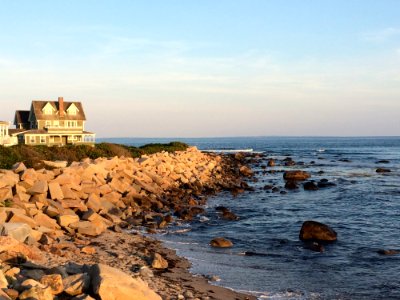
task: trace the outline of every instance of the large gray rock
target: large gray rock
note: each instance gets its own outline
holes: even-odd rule
[[[93,292],[100,297],[101,300],[124,300],[128,299],[143,300],[161,300],[162,298],[149,288],[145,282],[139,278],[133,278],[119,270],[102,264],[97,264],[92,266],[90,271],[92,282]]]

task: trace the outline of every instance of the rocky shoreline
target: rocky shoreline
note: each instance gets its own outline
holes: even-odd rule
[[[203,213],[207,195],[224,190],[239,193],[250,187],[241,178],[253,174],[245,165],[243,155],[225,156],[203,153],[194,148],[172,153],[162,152],[136,159],[122,157],[90,159],[72,163],[67,167],[35,170],[18,163],[10,170],[0,170],[0,240],[0,299],[205,299],[254,299],[256,298],[209,284],[207,278],[192,275],[189,271],[190,263],[185,259],[178,257],[173,250],[163,247],[159,241],[139,234],[136,228],[146,228],[147,232],[154,233],[176,221],[190,221],[195,215]]]

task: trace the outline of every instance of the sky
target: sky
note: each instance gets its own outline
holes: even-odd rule
[[[86,129],[95,132],[98,137],[200,137],[245,136],[400,136],[400,0],[286,0],[130,0],[76,0],[62,1],[0,0],[0,120],[12,121],[16,109],[29,109],[32,100],[55,100],[62,95],[65,101],[82,101],[87,118]]]

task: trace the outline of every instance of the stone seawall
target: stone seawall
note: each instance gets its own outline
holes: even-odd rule
[[[163,152],[135,159],[122,157],[90,159],[72,163],[69,167],[37,170],[26,168],[23,163],[15,164],[12,170],[0,170],[0,258],[1,262],[0,277],[0,299],[11,299],[116,299],[161,299],[160,295],[165,299],[182,298],[181,293],[187,292],[186,298],[195,297],[196,290],[184,290],[179,280],[170,286],[161,278],[164,272],[173,268],[178,263],[170,261],[173,254],[169,254],[155,241],[149,241],[142,237],[125,234],[125,229],[131,229],[137,226],[145,226],[151,232],[164,227],[176,219],[189,220],[204,209],[200,206],[206,202],[204,195],[224,189],[237,193],[248,187],[240,178],[240,174],[249,175],[249,170],[239,164],[240,157],[223,158],[213,154],[205,154],[192,147],[186,151],[171,153]],[[130,256],[117,251],[123,248],[131,242]],[[198,296],[207,299],[219,299],[202,292],[197,292]],[[125,261],[112,260],[113,256]]]

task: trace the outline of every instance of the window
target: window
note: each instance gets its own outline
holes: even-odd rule
[[[58,121],[53,121],[53,127],[59,127],[59,121],[57,120]]]
[[[51,121],[46,121],[45,123],[45,127],[47,127],[47,128],[51,126]]]
[[[52,109],[51,108],[47,108],[44,110],[44,114],[47,115],[52,115]]]
[[[77,121],[68,121],[68,127],[77,127]]]
[[[30,142],[31,144],[36,142],[35,136],[30,136],[29,139],[30,137]]]
[[[40,143],[46,143],[46,137],[44,136],[40,136]]]

